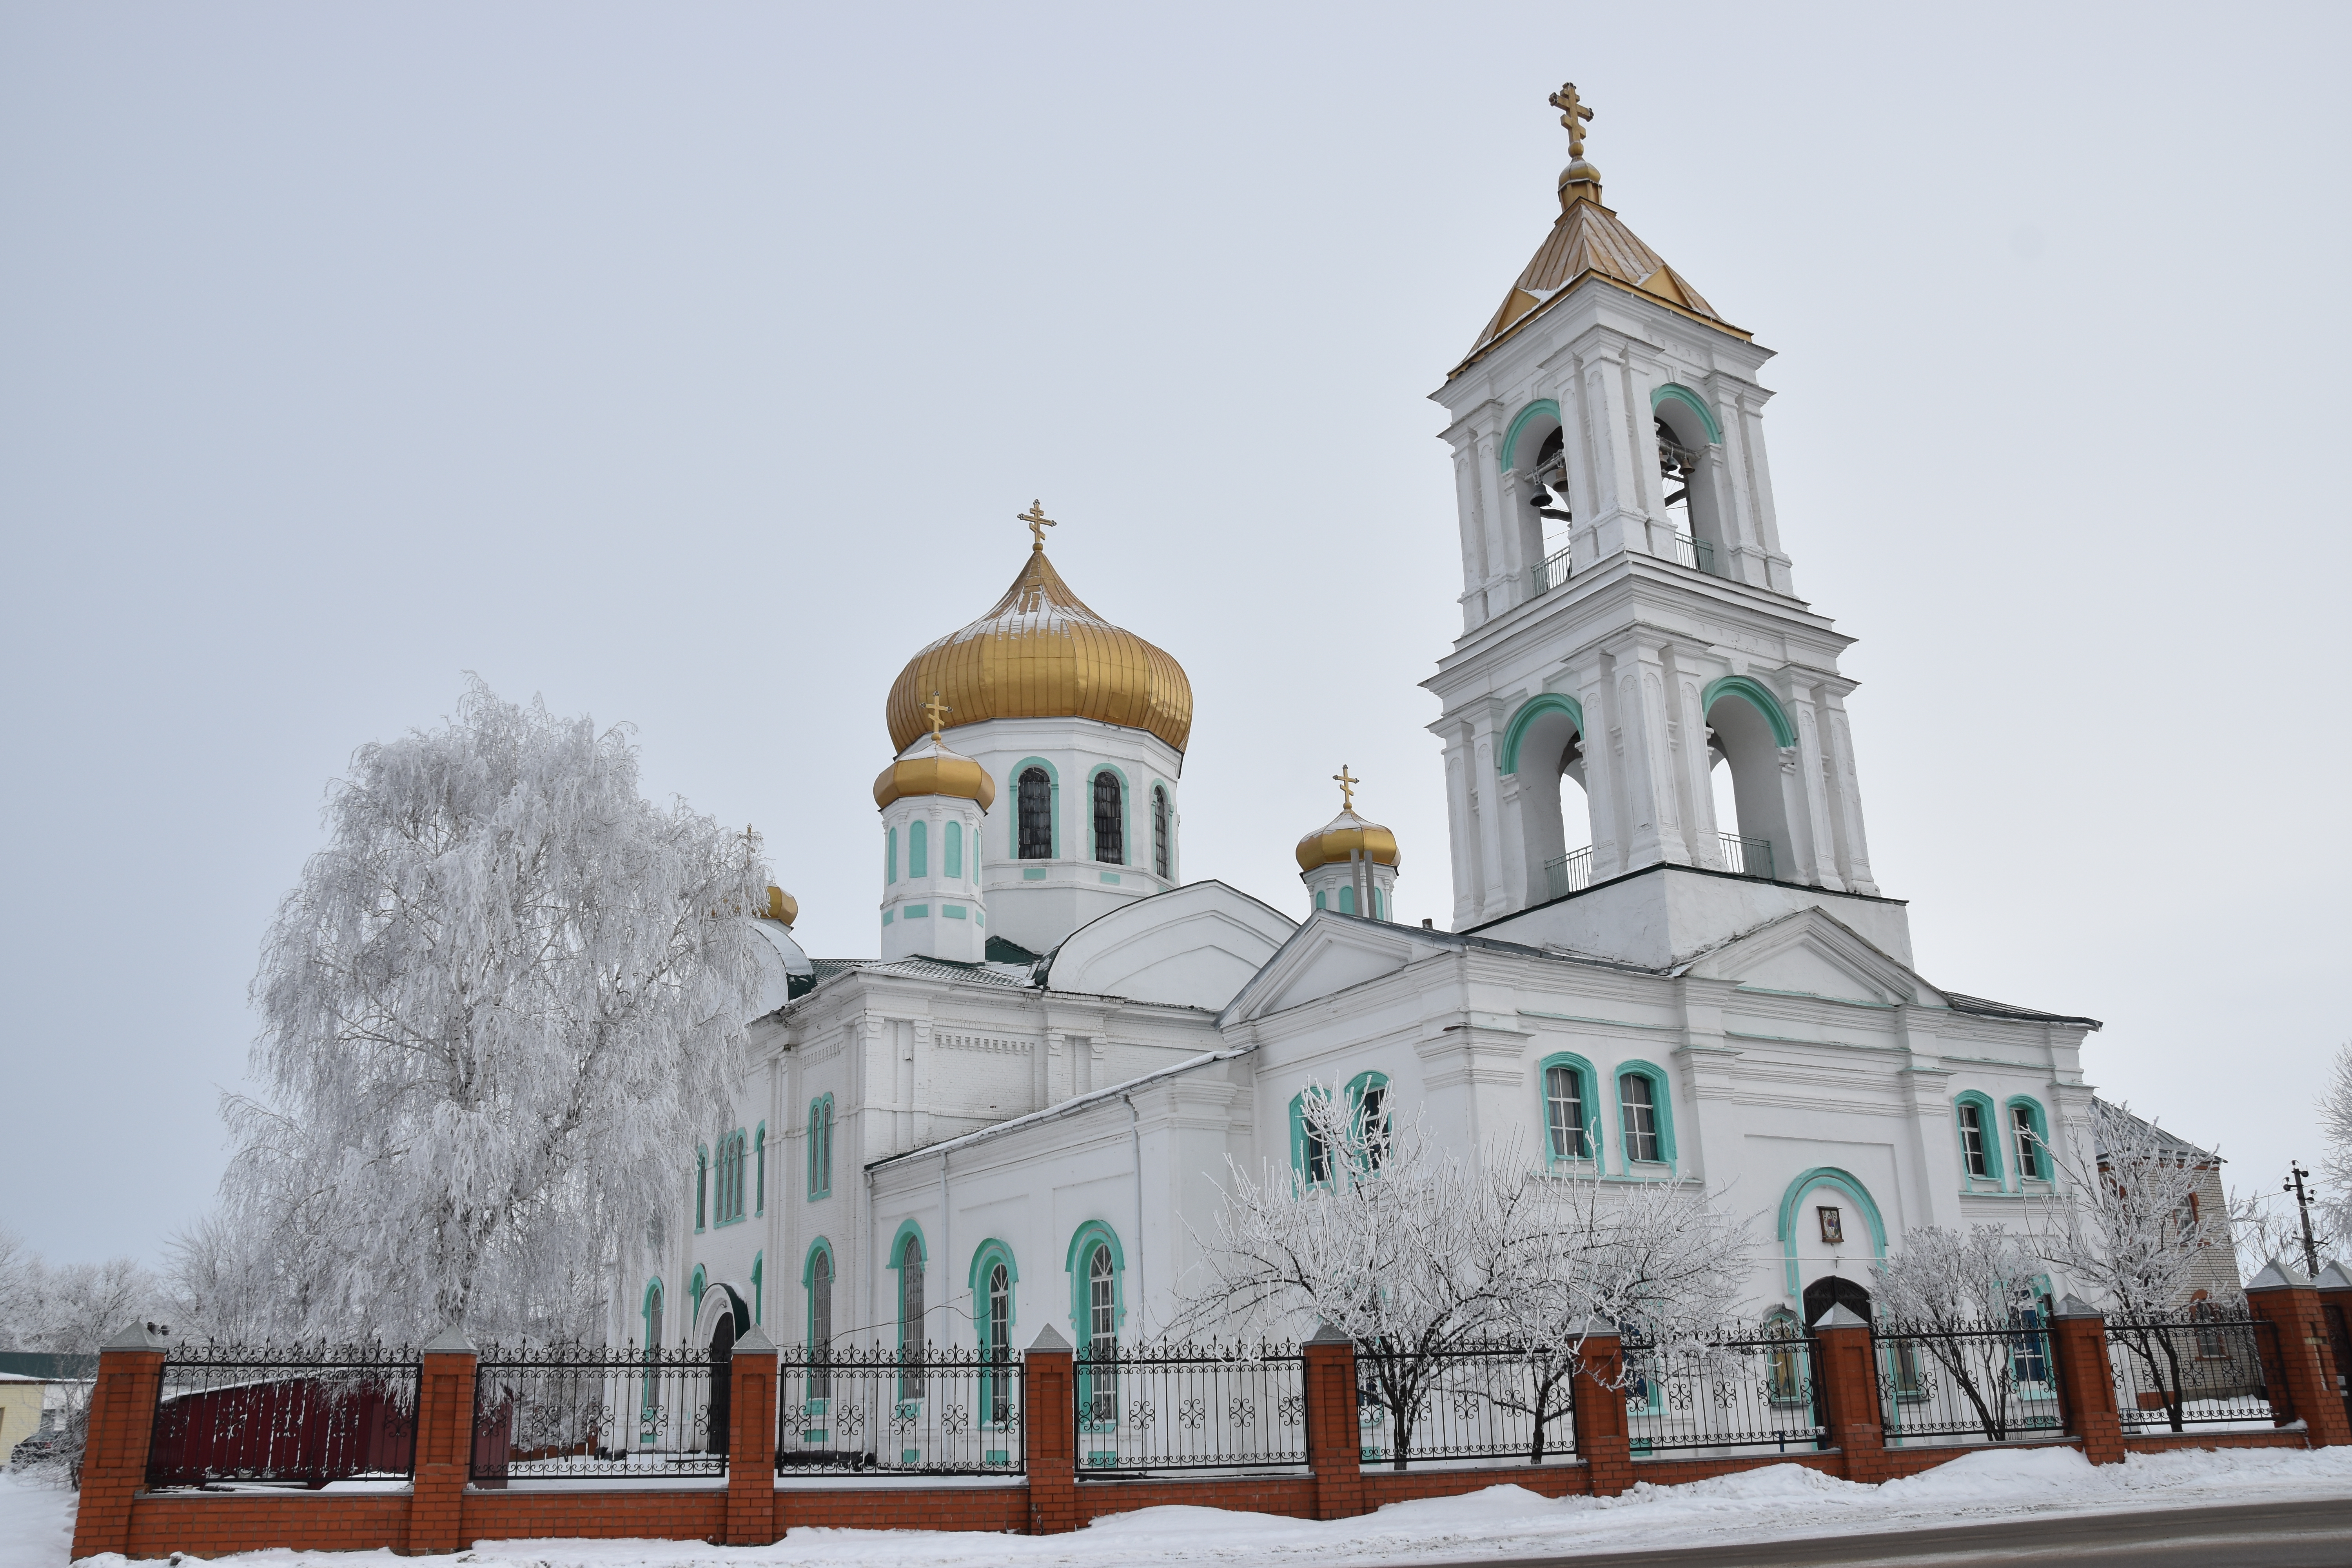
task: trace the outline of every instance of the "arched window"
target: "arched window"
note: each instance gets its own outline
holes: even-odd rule
[[[1526,858],[1527,899],[1530,906],[1582,891],[1591,886],[1593,876],[1592,816],[1585,788],[1586,753],[1583,709],[1574,696],[1560,692],[1540,692],[1519,706],[1506,727],[1498,761],[1500,771],[1517,779]]]
[[[756,1163],[754,1191],[755,1212],[764,1215],[766,1152],[766,1128],[763,1121],[757,1128],[754,1138]]]
[[[961,825],[951,820],[945,825],[943,832],[943,875],[951,879],[962,878],[962,834]]]
[[[829,1246],[821,1239],[812,1247],[805,1275],[809,1307],[808,1342],[811,1364],[807,1379],[807,1394],[812,1401],[826,1399],[830,1394],[829,1352],[834,1322],[833,1310],[834,1261]],[[822,1406],[812,1409],[809,1414],[824,1414]]]
[[[664,1331],[664,1290],[660,1280],[657,1277],[649,1280],[646,1290],[643,1307],[646,1347],[650,1350],[660,1347]]]
[[[1635,1163],[1672,1163],[1675,1158],[1668,1080],[1663,1071],[1647,1063],[1622,1064],[1617,1078],[1622,1156],[1629,1168]]]
[[[1052,780],[1045,768],[1033,766],[1023,771],[1018,781],[1019,858],[1026,859],[1049,859],[1053,858]]]
[[[1352,914],[1356,912],[1354,890],[1353,886],[1342,886],[1339,890],[1339,912]]]
[[[886,886],[894,883],[898,879],[897,828],[890,827],[886,829]]]
[[[1123,823],[1123,796],[1120,780],[1117,774],[1105,768],[1095,774],[1092,792],[1095,858],[1097,861],[1109,864],[1124,864]]]
[[[715,1224],[723,1225],[742,1219],[744,1210],[745,1135],[740,1131],[722,1137],[719,1149],[716,1188]]]
[[[1351,1080],[1347,1089],[1351,1135],[1363,1168],[1369,1173],[1383,1167],[1391,1148],[1391,1134],[1389,1079],[1382,1073],[1367,1072]]]
[[[699,1232],[707,1228],[709,1164],[709,1157],[707,1150],[698,1146],[697,1152],[695,1215],[695,1229]]]
[[[899,1363],[898,1398],[903,1401],[922,1398],[924,1390],[923,1356],[925,1324],[925,1286],[923,1248],[920,1236],[910,1231],[904,1235],[897,1249],[896,1263],[899,1276],[898,1304]]]
[[[829,1196],[832,1169],[833,1097],[828,1094],[811,1103],[808,1126],[808,1197],[813,1200]]]
[[[763,1323],[764,1298],[764,1250],[755,1254],[750,1276],[754,1291],[753,1318],[755,1324]]]
[[[1564,584],[1571,574],[1570,535],[1572,527],[1572,510],[1568,499],[1562,431],[1556,426],[1545,437],[1537,452],[1529,498],[1541,526],[1541,563],[1534,568],[1533,592],[1538,595]]]
[[[2052,1160],[2047,1139],[2046,1124],[2040,1104],[2027,1097],[2016,1097],[2006,1103],[2015,1168],[2021,1181],[2050,1182],[2053,1178]]]
[[[910,823],[908,830],[908,870],[910,879],[920,879],[928,876],[927,823],[919,818]]]
[[[1090,1367],[1087,1405],[1089,1425],[1099,1426],[1114,1426],[1118,1415],[1115,1364],[1117,1354],[1117,1285],[1114,1261],[1108,1245],[1097,1242],[1089,1252],[1086,1269],[1087,1316],[1087,1347]]]
[[[1314,896],[1314,907],[1319,910],[1327,908],[1327,894],[1325,890],[1318,889]]]
[[[707,1272],[704,1266],[698,1264],[693,1270],[689,1279],[689,1294],[690,1318],[698,1320],[701,1304],[708,1289]]]
[[[1775,1308],[1766,1315],[1762,1325],[1765,1338],[1772,1343],[1768,1354],[1766,1392],[1770,1404],[1779,1408],[1811,1405],[1811,1394],[1802,1327],[1795,1314],[1785,1308]]]
[[[1776,696],[1750,677],[1729,677],[1711,682],[1702,694],[1710,752],[1711,786],[1723,868],[1764,880],[1789,879],[1795,870],[1783,795],[1782,753],[1796,743],[1796,733]],[[1726,778],[1730,804],[1726,810]]]
[[[1596,1161],[1599,1153],[1599,1119],[1593,1100],[1591,1068],[1581,1058],[1559,1054],[1546,1059],[1541,1071],[1548,1157],[1552,1163]]]
[[[993,1262],[987,1274],[984,1326],[985,1346],[991,1385],[982,1402],[989,1425],[1001,1427],[1009,1424],[1012,1411],[1011,1377],[1010,1373],[1012,1301],[1010,1275],[1004,1262]]]
[[[1154,873],[1162,879],[1171,879],[1170,804],[1164,786],[1155,785],[1152,792],[1152,819]]]
[[[1990,1100],[1980,1093],[1963,1094],[1956,1101],[1956,1125],[1965,1175],[1972,1181],[1999,1181],[2001,1173],[1997,1128]]]
[[[1308,1184],[1320,1184],[1331,1179],[1331,1152],[1315,1121],[1307,1115],[1308,1096],[1319,1093],[1328,1095],[1328,1091],[1309,1089],[1294,1097],[1289,1107],[1293,1168]]]

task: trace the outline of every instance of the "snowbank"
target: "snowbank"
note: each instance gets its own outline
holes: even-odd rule
[[[2305,1452],[2267,1448],[2131,1456],[2123,1466],[2093,1467],[2071,1448],[1975,1452],[1917,1476],[1874,1486],[1853,1484],[1797,1465],[1780,1465],[1670,1488],[1641,1484],[1621,1498],[1551,1500],[1510,1484],[1464,1496],[1394,1504],[1357,1519],[1321,1522],[1190,1507],[1156,1508],[1101,1520],[1083,1531],[1050,1537],[799,1529],[768,1548],[719,1548],[695,1542],[497,1541],[453,1556],[394,1559],[390,1553],[257,1552],[218,1560],[239,1568],[1167,1568],[1207,1563],[1329,1565],[1713,1544],[1727,1540],[1793,1539],[2043,1515],[2079,1514],[2352,1494],[2352,1447]],[[71,1504],[68,1495],[0,1477],[0,1568],[63,1568]],[[125,1568],[121,1557],[94,1558],[91,1568]]]

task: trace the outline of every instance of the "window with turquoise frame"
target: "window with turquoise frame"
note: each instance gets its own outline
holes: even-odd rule
[[[1001,1240],[990,1238],[975,1251],[969,1279],[979,1348],[981,1387],[979,1407],[982,1428],[996,1432],[1010,1432],[1018,1418],[1018,1375],[1013,1342],[1018,1271],[1010,1247]],[[995,1466],[1010,1462],[1009,1446],[987,1450],[983,1462]]]
[[[1601,1148],[1600,1109],[1594,1071],[1589,1060],[1570,1053],[1555,1053],[1543,1059],[1538,1074],[1547,1163],[1553,1167],[1597,1164]]]
[[[2009,1099],[2004,1108],[2012,1161],[2020,1181],[2047,1183],[2053,1180],[2052,1159],[2048,1142],[2047,1124],[2042,1107],[2031,1097],[2019,1096]]]
[[[1972,1090],[1955,1098],[1956,1131],[1964,1177],[1968,1182],[2000,1182],[2001,1174],[1999,1130],[1993,1105],[1989,1096]]]
[[[665,1331],[663,1283],[657,1275],[649,1279],[644,1294],[642,1310],[645,1331],[644,1370],[640,1382],[640,1445],[648,1447],[657,1441],[660,1435],[657,1360]]]
[[[919,818],[910,823],[908,829],[908,873],[910,879],[926,878],[929,874],[928,862],[928,829],[926,822]]]
[[[944,825],[942,836],[942,875],[951,879],[961,879],[963,875],[962,861],[962,831],[960,824],[951,820]]]
[[[755,1253],[749,1279],[753,1287],[753,1316],[755,1324],[764,1324],[764,1250]]]
[[[1387,1163],[1392,1145],[1391,1088],[1387,1075],[1370,1070],[1352,1079],[1346,1088],[1351,1141],[1355,1145],[1354,1153],[1361,1168],[1368,1173],[1377,1172]]]
[[[898,839],[896,827],[886,828],[886,886],[894,883],[898,879]]]
[[[1072,1321],[1077,1346],[1077,1406],[1081,1431],[1089,1434],[1115,1434],[1118,1427],[1118,1364],[1119,1331],[1123,1321],[1123,1253],[1114,1229],[1101,1221],[1088,1221],[1075,1233],[1066,1262],[1073,1289]],[[1085,1448],[1085,1463],[1089,1468],[1108,1468],[1118,1463],[1115,1445],[1109,1448]]]
[[[1635,1061],[1620,1064],[1615,1081],[1619,1115],[1621,1154],[1629,1173],[1635,1165],[1671,1165],[1675,1160],[1669,1078],[1662,1069],[1648,1062]]]
[[[724,1226],[739,1222],[744,1218],[747,1136],[740,1130],[720,1138],[716,1173],[714,1226]]]
[[[812,1244],[803,1268],[803,1281],[807,1300],[807,1342],[810,1362],[805,1381],[806,1405],[802,1415],[813,1417],[825,1416],[830,1394],[830,1342],[834,1331],[834,1289],[836,1269],[830,1242],[821,1236]],[[824,1442],[830,1437],[826,1431],[820,1429],[805,1432],[803,1441]]]
[[[707,1273],[704,1266],[698,1264],[693,1270],[689,1281],[689,1294],[690,1314],[692,1321],[698,1322],[700,1307],[708,1288]]]
[[[834,1100],[829,1092],[812,1102],[809,1112],[807,1138],[808,1198],[812,1201],[829,1196],[831,1184]]]
[[[902,1409],[925,1397],[926,1293],[927,1247],[919,1226],[910,1218],[901,1222],[888,1255],[887,1267],[898,1275],[897,1326],[898,1363],[898,1397]],[[919,1453],[914,1453],[908,1462],[919,1462]]]
[[[1313,1121],[1306,1114],[1309,1096],[1329,1090],[1311,1088],[1293,1097],[1288,1108],[1293,1170],[1308,1185],[1320,1185],[1332,1177],[1332,1152]]]
[[[758,1125],[754,1138],[755,1167],[754,1200],[755,1213],[764,1214],[765,1184],[765,1173],[767,1159],[767,1146],[766,1127],[763,1121]]]
[[[695,1230],[698,1233],[707,1229],[709,1167],[709,1158],[707,1147],[698,1145],[696,1161]]]

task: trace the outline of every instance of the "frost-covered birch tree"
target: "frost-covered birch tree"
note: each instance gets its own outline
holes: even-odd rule
[[[2333,1058],[2319,1108],[2326,1153],[2322,1169],[2321,1201],[2315,1204],[2314,1230],[2323,1258],[2352,1243],[2352,1040],[2340,1045]]]
[[[678,1201],[698,1110],[719,1102],[740,1079],[745,1022],[757,995],[754,936],[743,916],[761,900],[768,876],[756,842],[685,807],[644,800],[630,732],[501,700],[477,678],[448,723],[361,749],[324,808],[329,838],[278,907],[250,994],[262,1023],[251,1061],[262,1091],[224,1102],[236,1142],[224,1221],[205,1247],[231,1277],[211,1281],[225,1318],[270,1332],[420,1334],[476,1318],[496,1331],[583,1332],[595,1322],[594,1288],[618,1247],[641,1243]]]
[[[1986,1436],[1997,1441],[2011,1436],[2021,1408],[2021,1368],[2046,1367],[2048,1352],[2036,1320],[2022,1317],[2036,1306],[2032,1282],[2037,1265],[2019,1239],[2000,1226],[1979,1225],[1962,1232],[1932,1226],[1906,1230],[1890,1258],[1874,1266],[1876,1302],[1882,1327],[1908,1330],[1911,1342],[1924,1344],[1974,1409]],[[1985,1331],[2014,1327],[2018,1334],[1988,1335]]]

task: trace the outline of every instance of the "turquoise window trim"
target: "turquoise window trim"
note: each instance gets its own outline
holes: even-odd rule
[[[837,1257],[828,1238],[821,1235],[814,1238],[805,1255],[801,1280],[804,1289],[812,1288],[814,1280],[814,1263],[820,1252],[833,1263],[833,1277],[837,1285],[840,1277]]]
[[[688,1284],[693,1322],[698,1323],[700,1306],[709,1289],[709,1284],[705,1267],[698,1263],[693,1271]]]
[[[697,1149],[696,1234],[704,1233],[708,1227],[710,1205],[709,1177],[710,1161],[708,1147],[698,1143]]]
[[[654,1344],[652,1320],[655,1304],[664,1294],[664,1286],[660,1275],[650,1276],[641,1298],[641,1321],[646,1337],[645,1343],[648,1349],[660,1348]]]
[[[951,879],[962,879],[962,831],[960,823],[950,819],[945,824],[942,836],[942,875]]]
[[[927,919],[930,918],[930,906],[926,904],[909,904],[902,906],[900,912],[906,920]]]
[[[2024,1176],[2021,1159],[2012,1156],[2011,1168],[2015,1173],[2011,1187],[2021,1192],[2028,1179],[2042,1184],[2054,1184],[2054,1170],[2044,1107],[2030,1095],[2015,1095],[2003,1101],[2001,1120],[2004,1141],[2014,1142],[2014,1111],[2021,1107],[2027,1110],[2038,1151],[2038,1162],[2043,1173],[2032,1179]]]
[[[1009,828],[1007,857],[1018,862],[1021,857],[1019,810],[1019,781],[1024,773],[1032,766],[1043,768],[1048,777],[1050,792],[1049,830],[1051,842],[1049,858],[1059,858],[1063,845],[1061,827],[1061,785],[1058,770],[1053,763],[1042,757],[1032,755],[1022,759],[1008,770],[1006,786],[1013,808],[1007,815]]]
[[[746,1134],[740,1129],[719,1139],[714,1173],[719,1178],[715,1184],[710,1228],[714,1230],[744,1222],[748,1213],[740,1205],[742,1195],[740,1187]],[[737,1181],[730,1184],[730,1173]]]
[[[908,828],[908,872],[909,879],[918,879],[929,877],[928,826],[924,819],[918,817],[910,822]]]
[[[1769,689],[1751,678],[1735,675],[1719,678],[1706,688],[1701,696],[1702,714],[1711,710],[1719,698],[1728,695],[1740,697],[1759,710],[1770,725],[1778,745],[1783,747],[1794,746],[1798,740],[1797,731],[1779,700]]]
[[[1620,1063],[1612,1073],[1612,1099],[1617,1105],[1621,1173],[1632,1175],[1634,1163],[1630,1157],[1624,1132],[1624,1107],[1622,1080],[1627,1075],[1645,1077],[1651,1083],[1658,1132],[1660,1161],[1642,1163],[1674,1166],[1677,1164],[1672,1106],[1672,1080],[1663,1068],[1644,1060],[1634,1059]]]
[[[1314,908],[1319,910],[1327,908],[1327,896],[1325,890],[1318,889],[1314,895]]]
[[[1100,774],[1108,772],[1118,781],[1121,793],[1120,817],[1123,850],[1136,843],[1133,828],[1134,790],[1123,770],[1114,763],[1099,762],[1088,769],[1086,807],[1087,839],[1090,858],[1101,864],[1112,864],[1101,860],[1096,841],[1093,803],[1093,780]],[[1116,864],[1131,865],[1135,863],[1131,857]]]
[[[1517,752],[1526,732],[1535,721],[1549,712],[1564,712],[1581,736],[1585,731],[1584,719],[1580,701],[1566,693],[1542,692],[1529,699],[1517,710],[1507,726],[1498,763],[1499,773],[1515,775],[1517,765]]]
[[[1382,1120],[1386,1125],[1381,1130],[1381,1142],[1392,1148],[1393,1108],[1393,1086],[1387,1074],[1369,1069],[1350,1079],[1345,1088],[1351,1131],[1360,1140],[1367,1130],[1362,1127],[1364,1100],[1369,1090],[1376,1086],[1382,1090]],[[1358,1168],[1368,1172],[1370,1168],[1360,1146],[1354,1152]]]
[[[1171,887],[1176,886],[1180,862],[1177,840],[1178,832],[1174,789],[1168,782],[1154,775],[1150,782],[1150,790],[1165,793],[1167,804],[1169,858],[1169,874],[1165,879]],[[1147,842],[1145,868],[1157,877],[1158,869],[1153,847]],[[1148,796],[1144,820],[1149,824],[1151,819]]]
[[[1012,1371],[1014,1354],[1011,1331],[1018,1326],[1018,1266],[1009,1244],[992,1237],[975,1248],[968,1273],[976,1346],[983,1363],[981,1370],[981,1426],[1003,1432],[1006,1426],[993,1418],[999,1391],[993,1386],[1001,1366],[1008,1380],[1018,1375]],[[999,1346],[991,1342],[992,1314],[986,1281],[992,1269],[1001,1263],[1007,1276],[1007,1343]]]
[[[808,1201],[814,1201],[830,1196],[831,1158],[831,1134],[834,1111],[834,1096],[828,1092],[811,1102],[808,1127]]]
[[[1517,454],[1523,432],[1534,419],[1549,416],[1555,424],[1563,424],[1558,403],[1551,398],[1539,398],[1529,403],[1516,415],[1498,450],[1498,468],[1503,472],[1512,471],[1517,466]]]
[[[1964,1090],[1952,1097],[1952,1123],[1963,1181],[1963,1192],[1975,1183],[1990,1181],[2001,1190],[2007,1190],[2002,1154],[2003,1136],[1999,1113],[1990,1095],[1979,1090]],[[1965,1145],[1960,1125],[1959,1107],[1970,1104],[1979,1107],[1987,1169],[1985,1175],[1978,1176],[1968,1169]]]
[[[887,1254],[886,1268],[894,1274],[902,1272],[901,1258],[905,1244],[910,1236],[915,1242],[919,1262],[923,1266],[925,1298],[919,1308],[923,1315],[916,1331],[923,1332],[928,1321],[929,1260],[927,1241],[918,1222],[910,1217],[901,1221],[893,1237]],[[893,1289],[893,1315],[898,1334],[898,1349],[906,1350],[908,1326],[905,1317],[902,1282]]]
[[[767,1153],[767,1124],[762,1121],[758,1124],[754,1140],[755,1171],[754,1214],[764,1215]]]
[[[1114,1324],[1123,1327],[1127,1312],[1124,1298],[1125,1270],[1123,1250],[1115,1229],[1103,1220],[1088,1219],[1075,1230],[1066,1256],[1066,1270],[1071,1278],[1074,1344],[1082,1350],[1090,1342],[1087,1263],[1096,1245],[1108,1247],[1112,1263],[1114,1299]]]
[[[753,1321],[755,1324],[763,1323],[764,1298],[764,1248],[755,1253],[751,1271],[750,1279],[754,1290],[753,1308]]]
[[[895,884],[898,878],[897,830],[895,826],[886,827],[886,887]]]
[[[1017,1285],[1020,1278],[1016,1261],[1010,1245],[999,1238],[992,1237],[981,1243],[974,1251],[968,1271],[968,1285],[973,1295],[973,1315],[975,1322],[985,1325],[984,1281],[989,1265],[1001,1260],[1006,1267],[1009,1284]],[[1016,1290],[1009,1303],[1013,1321],[1017,1321],[1018,1298]]]
[[[929,1261],[928,1246],[919,1224],[910,1217],[902,1220],[892,1238],[887,1257],[888,1260],[886,1267],[894,1271],[900,1268],[899,1260],[905,1240],[911,1235],[918,1244],[918,1258],[928,1268]]]
[[[1664,401],[1673,400],[1687,405],[1700,417],[1706,431],[1709,444],[1720,445],[1722,438],[1721,426],[1706,400],[1693,389],[1677,383],[1666,383],[1654,389],[1651,395],[1651,402],[1654,413]]]
[[[1538,1066],[1536,1081],[1538,1100],[1538,1125],[1548,1170],[1601,1170],[1604,1165],[1604,1150],[1597,1072],[1591,1061],[1576,1053],[1556,1052],[1545,1057]],[[1551,1147],[1548,1076],[1553,1068],[1565,1067],[1579,1075],[1587,1141],[1591,1152],[1590,1158],[1562,1157],[1554,1153]]]
[[[1835,1167],[1814,1167],[1800,1174],[1785,1191],[1778,1214],[1777,1237],[1783,1248],[1787,1294],[1792,1299],[1800,1297],[1802,1289],[1798,1248],[1797,1217],[1803,1199],[1811,1192],[1826,1185],[1851,1198],[1869,1226],[1875,1260],[1884,1264],[1887,1250],[1886,1229],[1880,1211],[1862,1183],[1849,1173]]]
[[[1356,912],[1353,886],[1342,886],[1339,890],[1339,912],[1352,914]]]
[[[1296,1177],[1301,1185],[1319,1185],[1328,1184],[1330,1179],[1330,1170],[1335,1166],[1337,1151],[1326,1151],[1327,1175],[1319,1182],[1312,1177],[1309,1167],[1307,1132],[1304,1108],[1307,1095],[1318,1091],[1311,1087],[1293,1096],[1288,1105],[1288,1120],[1290,1133],[1291,1165]]]

